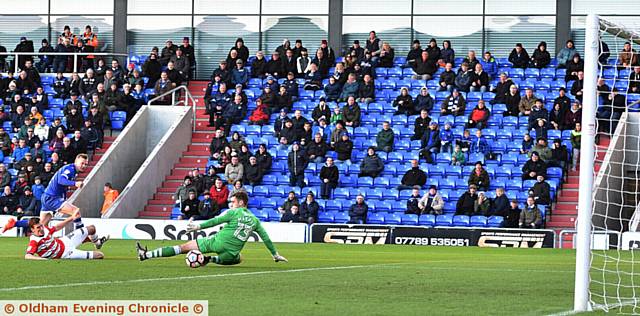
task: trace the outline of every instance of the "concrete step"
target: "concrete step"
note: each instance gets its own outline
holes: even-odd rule
[[[180,158],[179,163],[180,164],[190,164],[195,166],[196,165],[201,165],[204,164],[205,166],[208,160],[208,156],[206,155],[204,155],[200,157],[184,157]]]
[[[166,199],[158,200],[154,199],[149,201],[148,205],[158,205],[167,206],[171,206],[176,202],[172,199]]]
[[[144,210],[144,211],[153,212],[165,212],[169,214],[171,213],[172,207],[170,206],[152,205],[147,205]]]
[[[577,216],[577,211],[575,208],[575,207],[572,209],[564,209],[556,207],[555,211],[554,209],[553,211],[553,215],[551,216],[555,217],[559,215],[576,216]]]
[[[139,217],[141,218],[152,219],[168,219],[171,214],[170,210],[169,212],[159,212],[147,211],[143,211],[139,213]]]
[[[572,203],[570,202],[561,202],[557,203],[555,207],[554,213],[555,215],[557,211],[573,211],[574,213],[577,212],[577,201],[576,201]]]
[[[562,190],[561,193],[561,197],[572,197],[576,200],[577,200],[579,191],[566,190]]]

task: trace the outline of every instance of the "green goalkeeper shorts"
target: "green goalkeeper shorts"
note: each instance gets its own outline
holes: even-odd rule
[[[240,256],[237,252],[228,250],[224,248],[224,243],[215,239],[216,235],[209,237],[196,239],[197,244],[199,249],[202,253],[214,253],[218,254],[218,264],[225,265],[232,265],[240,263]]]

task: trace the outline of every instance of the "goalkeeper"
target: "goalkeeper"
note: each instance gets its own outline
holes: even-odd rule
[[[187,231],[191,232],[206,228],[213,227],[223,223],[227,223],[218,233],[212,236],[190,241],[181,245],[163,247],[148,252],[145,246],[144,249],[137,241],[136,245],[138,257],[140,261],[160,257],[170,257],[193,250],[198,250],[204,253],[216,253],[218,256],[205,256],[204,266],[210,262],[223,265],[234,265],[241,262],[241,258],[240,253],[248,239],[254,231],[258,234],[270,252],[275,262],[283,261],[288,262],[286,258],[278,254],[268,235],[257,218],[245,207],[248,205],[248,195],[244,192],[237,192],[231,196],[231,208],[223,214],[200,224],[195,224],[191,222],[187,225]]]

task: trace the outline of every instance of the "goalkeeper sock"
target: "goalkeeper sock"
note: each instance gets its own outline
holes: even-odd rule
[[[171,257],[180,254],[181,252],[180,246],[166,246],[168,247],[164,247],[158,248],[152,251],[147,251],[146,253],[146,257],[148,258],[161,257]]]

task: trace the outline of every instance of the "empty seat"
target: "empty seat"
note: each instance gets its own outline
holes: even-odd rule
[[[469,226],[470,221],[469,216],[463,215],[455,215],[457,216],[453,216],[453,218],[452,222],[453,226],[465,227]]]
[[[435,226],[452,226],[453,224],[453,216],[451,215],[445,214],[443,215],[438,215],[436,218],[435,222]]]
[[[487,218],[484,216],[473,216],[470,218],[469,225],[469,226],[474,227],[485,227],[487,224]]]
[[[436,216],[430,214],[426,214],[424,215],[420,215],[418,218],[418,225],[425,226],[431,226],[429,227],[435,226],[436,220]]]

